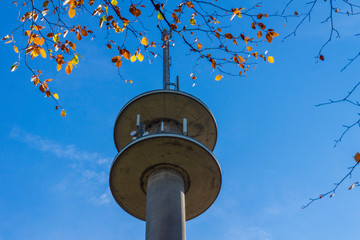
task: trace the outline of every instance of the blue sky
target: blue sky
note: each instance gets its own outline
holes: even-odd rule
[[[201,99],[212,110],[218,125],[218,140],[214,152],[222,168],[223,184],[219,197],[210,209],[197,218],[187,222],[187,239],[268,240],[357,239],[360,233],[358,225],[360,188],[348,192],[347,187],[360,178],[359,168],[355,170],[353,178],[341,186],[334,198],[317,201],[305,210],[300,209],[309,197],[314,197],[331,189],[333,184],[345,175],[348,167],[354,164],[353,156],[359,149],[358,145],[360,138],[358,127],[351,130],[337,147],[333,148],[334,141],[343,131],[342,125],[354,122],[358,119],[357,108],[343,104],[313,107],[319,103],[332,99],[342,98],[358,81],[359,63],[355,61],[345,72],[339,72],[347,59],[357,53],[358,39],[353,36],[353,27],[358,26],[359,19],[340,19],[341,38],[335,40],[325,53],[325,62],[316,63],[315,56],[327,37],[328,30],[325,24],[317,24],[325,13],[324,8],[318,7],[312,23],[304,25],[295,37],[282,42],[281,37],[268,46],[269,54],[275,57],[275,64],[261,64],[245,78],[235,78],[226,76],[219,82],[213,80],[216,74],[205,68],[198,68],[196,86],[188,76],[191,69],[183,49],[172,49],[173,66],[171,70],[173,80],[179,74],[181,89]],[[10,67],[17,59],[10,45],[1,45],[0,70],[2,74],[0,136],[0,240],[117,239],[145,239],[145,223],[130,216],[119,207],[111,196],[108,185],[108,176],[111,163],[117,153],[113,141],[113,128],[116,116],[124,104],[142,92],[162,88],[162,63],[160,58],[152,64],[141,63],[125,64],[120,70],[134,82],[129,84],[120,79],[115,68],[110,60],[113,55],[104,47],[104,42],[100,34],[92,43],[86,39],[79,51],[84,58],[70,76],[63,71],[57,72],[54,65],[44,67],[44,72],[55,79],[50,85],[59,94],[61,103],[67,109],[67,117],[61,118],[52,101],[44,97],[30,82],[30,74],[22,64],[15,72],[10,72]],[[15,26],[16,8],[6,1],[0,1],[1,6],[8,10],[0,16],[3,23],[0,35],[7,35]],[[283,28],[283,20],[273,20],[280,37],[288,34],[295,25],[292,21]],[[42,67],[40,60],[33,63]],[[282,4],[278,0],[276,8]]]

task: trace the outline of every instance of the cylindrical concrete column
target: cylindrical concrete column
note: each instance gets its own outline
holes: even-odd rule
[[[184,181],[181,175],[175,170],[167,168],[163,168],[156,171],[150,175],[147,182],[146,199],[146,240],[186,240],[185,221],[185,204]]]

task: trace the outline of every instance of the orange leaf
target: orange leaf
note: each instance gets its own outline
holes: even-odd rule
[[[121,66],[122,62],[119,58],[119,60],[115,62],[115,64],[119,69]]]
[[[259,30],[257,34],[257,38],[263,37],[262,36],[262,32],[260,31]]]
[[[88,34],[86,30],[85,29],[81,29],[81,31],[80,31],[83,36],[88,36]]]
[[[14,50],[17,54],[19,52],[17,47],[14,45]]]
[[[261,19],[263,16],[264,15],[260,13],[257,15],[257,19]]]
[[[356,162],[360,163],[360,153],[358,153],[360,152],[356,153],[354,158]]]
[[[79,41],[83,38],[82,37],[80,33],[78,33],[76,37]]]
[[[252,51],[253,48],[251,46],[247,46],[246,49],[248,51]]]
[[[44,58],[46,58],[46,52],[44,48],[41,48],[40,51],[40,55]]]
[[[45,42],[45,39],[42,37],[40,40],[40,43],[39,43],[41,47]]]
[[[216,81],[220,81],[223,77],[223,75],[217,75],[215,78]]]
[[[63,109],[61,112],[61,116],[64,117],[66,116],[66,111]]]
[[[65,70],[67,74],[70,74],[71,73],[73,68],[73,65],[70,60],[67,65]]]
[[[269,43],[273,42],[272,41],[272,37],[270,33],[269,32],[266,34],[266,38]]]
[[[197,42],[197,47],[199,50],[203,47],[202,44],[198,43]]]
[[[60,71],[62,67],[62,64],[57,64],[57,71]]]
[[[76,12],[74,8],[70,8],[68,14],[70,18],[73,18],[75,16]]]
[[[130,52],[127,50],[125,50],[124,53],[124,55],[123,55],[125,59],[129,60],[131,56]]]

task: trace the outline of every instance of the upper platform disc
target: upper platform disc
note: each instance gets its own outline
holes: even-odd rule
[[[172,120],[178,123],[181,128],[182,126],[183,118],[187,118],[187,136],[195,139],[203,144],[212,151],[215,146],[217,138],[217,127],[216,122],[212,114],[205,104],[198,99],[191,95],[183,92],[172,90],[156,90],[154,91],[146,92],[130,100],[121,110],[116,120],[114,130],[114,139],[117,150],[119,151],[134,139],[129,134],[136,129],[136,124],[137,114],[140,114],[141,121],[148,127],[157,121],[164,120]]]

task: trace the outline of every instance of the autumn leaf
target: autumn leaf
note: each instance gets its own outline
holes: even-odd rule
[[[61,116],[64,117],[66,116],[66,111],[63,109],[61,112]]]
[[[359,185],[359,182],[356,182],[352,184],[348,189],[349,190],[353,189],[358,183]]]
[[[42,37],[40,40],[40,43],[39,43],[41,47],[45,42],[45,39]]]
[[[122,62],[119,58],[119,60],[115,62],[116,67],[120,68],[122,63]]]
[[[59,35],[57,34],[53,36],[53,40],[54,42],[58,42],[59,40]]]
[[[142,62],[144,58],[144,56],[140,53],[138,53],[137,58],[140,62]]]
[[[72,72],[73,66],[72,62],[70,60],[67,65],[65,70],[67,74],[70,74]]]
[[[57,93],[52,93],[52,94],[55,99],[59,99],[59,97]]]
[[[150,43],[149,42],[147,38],[145,37],[143,37],[141,41],[142,44],[146,46]]]
[[[324,61],[324,57],[325,56],[321,55],[319,56],[320,60]]]
[[[117,4],[117,0],[112,0],[111,3],[112,5],[116,6]]]
[[[40,51],[40,55],[44,58],[46,58],[46,52],[44,48],[41,48]]]
[[[75,16],[76,12],[74,8],[70,8],[68,14],[69,17],[72,18]]]
[[[19,52],[17,47],[14,45],[14,50],[17,54]]]
[[[140,9],[136,8],[136,5],[132,4],[129,9],[129,12],[136,17],[138,17],[142,14],[141,13]]]
[[[132,56],[131,56],[130,60],[131,62],[135,62],[136,60],[136,56],[134,55]]]
[[[163,15],[159,12],[157,16],[158,20],[163,20],[164,19]]]
[[[10,68],[11,72],[13,72],[17,69],[18,65],[18,63],[14,63]]]
[[[80,31],[83,36],[88,36],[88,34],[86,30],[85,29],[81,29],[81,31]]]
[[[189,20],[191,25],[196,25],[196,20],[192,18]]]
[[[354,158],[356,162],[360,163],[360,153],[358,153],[360,152],[356,153]]]
[[[197,42],[197,47],[200,51],[203,46],[201,45],[203,44],[198,43]]]
[[[217,75],[215,78],[216,81],[220,81],[223,77],[223,75]]]
[[[257,19],[261,19],[263,16],[264,15],[260,13],[257,15]]]
[[[251,46],[247,46],[246,49],[248,51],[252,51],[253,48]]]
[[[262,36],[262,32],[260,31],[259,30],[257,34],[257,38],[263,37]]]
[[[270,44],[272,41],[272,37],[270,33],[268,32],[266,35],[266,39]]]
[[[274,58],[272,56],[268,56],[267,59],[269,63],[274,63]]]
[[[226,39],[232,39],[233,37],[231,33],[226,33],[225,36]]]
[[[124,50],[124,55],[123,55],[125,59],[129,60],[131,56],[130,52],[128,50]]]

